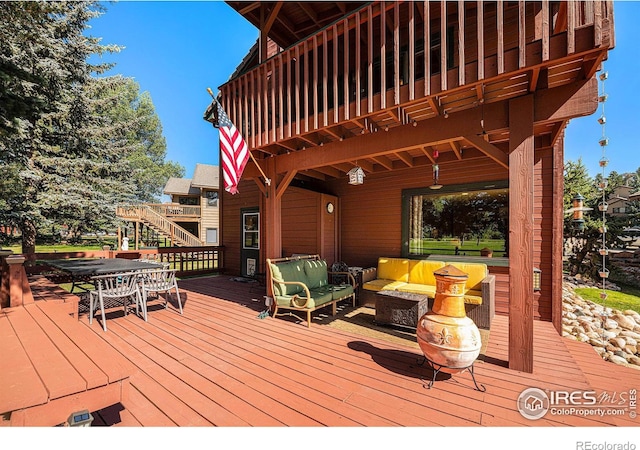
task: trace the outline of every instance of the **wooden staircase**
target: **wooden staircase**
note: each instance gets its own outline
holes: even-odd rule
[[[147,205],[137,205],[117,206],[116,211],[117,217],[127,220],[143,223],[162,235],[170,239],[173,245],[178,246],[196,247],[205,245],[200,239],[189,232],[170,219],[158,213],[154,209]]]

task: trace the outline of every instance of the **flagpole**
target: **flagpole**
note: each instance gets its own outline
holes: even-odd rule
[[[257,167],[264,178],[265,180],[266,185],[270,186],[271,182],[271,181],[266,175],[252,154],[250,150],[251,149],[247,149],[249,155],[254,163]],[[211,89],[212,88],[207,87],[208,92],[215,101],[215,97]]]

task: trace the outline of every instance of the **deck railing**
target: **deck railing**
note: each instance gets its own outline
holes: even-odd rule
[[[183,205],[175,203],[170,204],[144,204],[158,214],[164,216],[178,219],[195,218],[201,218],[201,206]]]
[[[339,124],[354,123],[365,129],[374,125],[366,117],[384,110],[397,121],[403,121],[402,106],[428,97],[433,108],[438,110],[437,94],[499,76],[509,77],[509,73],[528,70],[536,71],[546,62],[606,45],[613,46],[612,1],[562,1],[474,2],[458,1],[373,2],[277,54],[248,72],[240,74],[220,87],[224,109],[253,149],[298,136],[309,145],[320,145],[322,140],[310,134],[321,129],[341,139]],[[577,35],[584,26],[594,26],[587,48],[577,48]],[[530,48],[532,42],[539,42],[539,48]],[[562,34],[562,39],[551,39]]]
[[[224,270],[224,247],[218,246],[199,246],[197,247],[176,247],[128,251],[98,250],[94,251],[78,252],[37,253],[29,255],[23,255],[26,259],[27,272],[31,274],[46,273],[53,270],[48,266],[47,261],[62,259],[93,258],[113,258],[118,256],[123,257],[142,258],[162,262],[169,263],[171,269],[177,269],[177,275],[181,277],[192,275],[220,272]]]

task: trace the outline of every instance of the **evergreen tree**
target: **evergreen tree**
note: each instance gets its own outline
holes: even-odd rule
[[[138,84],[121,76],[97,78],[112,66],[107,64],[90,65],[87,60],[92,55],[118,51],[118,46],[101,46],[98,38],[83,36],[89,21],[103,12],[102,6],[95,2],[0,2],[0,150],[0,167],[4,176],[0,187],[6,195],[0,203],[0,223],[21,229],[23,254],[34,252],[38,230],[49,230],[53,224],[66,225],[73,236],[106,228],[115,222],[116,204],[154,200],[169,176],[182,176],[183,169],[174,162],[165,163],[166,148],[160,123],[148,94],[139,95]]]

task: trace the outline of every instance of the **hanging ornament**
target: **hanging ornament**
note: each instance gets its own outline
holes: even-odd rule
[[[602,152],[602,156],[599,162],[601,169],[601,181],[599,186],[602,196],[598,208],[602,215],[602,224],[599,229],[601,236],[601,245],[598,251],[602,259],[602,265],[598,272],[602,282],[602,289],[600,295],[604,307],[606,304],[607,295],[606,290],[606,282],[609,276],[609,270],[606,264],[606,259],[609,252],[606,246],[606,241],[607,225],[606,227],[608,205],[606,201],[606,188],[608,184],[605,171],[609,161],[606,156],[606,150],[610,140],[606,136],[606,126],[605,103],[609,96],[605,92],[605,80],[608,79],[608,72],[604,71],[604,62],[599,77],[599,101],[601,112],[598,122],[601,126],[602,130],[602,136],[599,141]],[[605,343],[604,328],[605,319],[603,320],[602,335],[602,342]],[[606,307],[603,314],[607,316]]]
[[[434,162],[432,167],[433,173],[433,184],[429,187],[434,190],[442,188],[442,186],[439,182],[439,165],[437,161],[439,154],[438,150],[434,150],[433,155]]]

